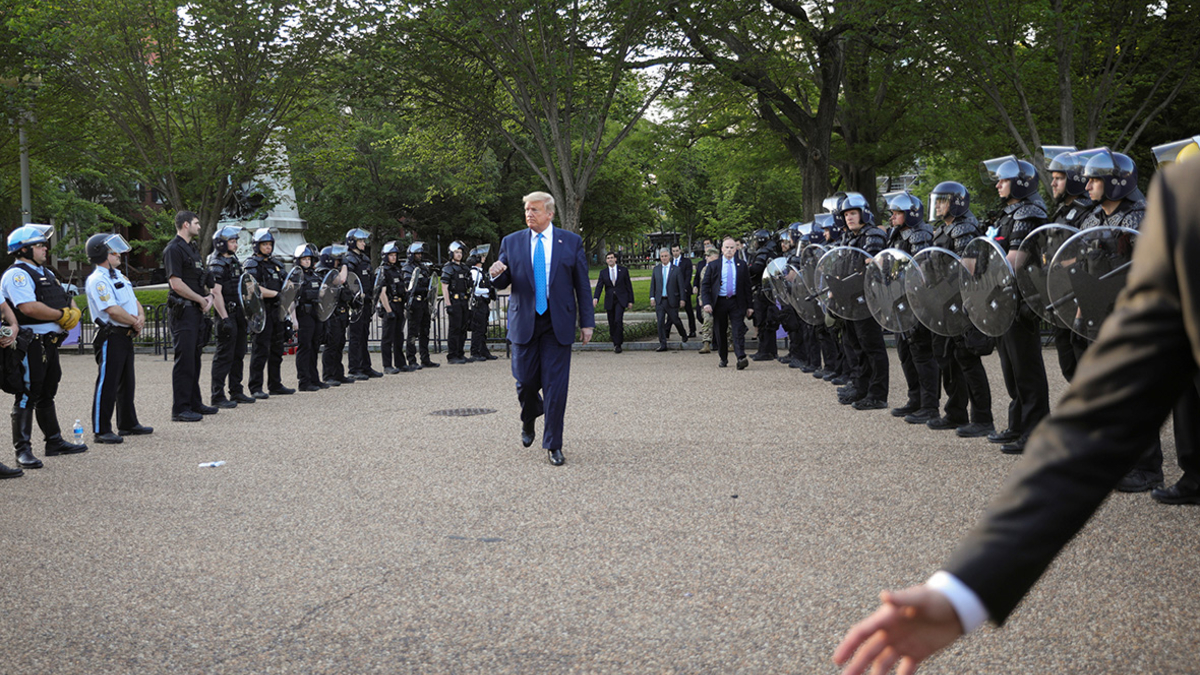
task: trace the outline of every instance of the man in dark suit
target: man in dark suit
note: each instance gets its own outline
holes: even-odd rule
[[[858,674],[874,664],[881,673],[897,663],[909,673],[923,660],[989,619],[1001,625],[1059,552],[1082,527],[1155,438],[1168,413],[1193,382],[1200,359],[1200,243],[1200,161],[1192,161],[1159,172],[1153,183],[1126,287],[1096,341],[1079,362],[1071,387],[1050,417],[1042,421],[1027,442],[1025,454],[990,507],[986,517],[959,546],[946,565],[925,584],[882,596],[883,606],[849,631],[833,656],[836,663],[855,657],[844,672]]]
[[[554,198],[547,192],[534,192],[524,197],[527,230],[511,233],[502,240],[498,259],[489,270],[495,289],[511,288],[508,309],[508,338],[512,343],[512,368],[521,409],[522,430],[521,441],[526,448],[533,444],[535,419],[545,413],[543,446],[552,465],[559,466],[565,462],[562,452],[562,430],[569,383],[571,352],[578,320],[583,344],[590,342],[595,324],[593,307],[587,301],[591,288],[582,240],[579,235],[553,226]]]
[[[722,257],[712,263],[701,288],[703,311],[712,313],[715,325],[713,338],[717,345],[720,360],[719,367],[727,367],[728,345],[726,341],[726,331],[732,319],[732,339],[738,370],[746,369],[748,362],[745,353],[745,318],[752,315],[749,275],[746,262],[738,256],[738,245],[732,237],[726,237],[722,244]]]
[[[672,259],[672,265],[679,271],[684,282],[684,296],[685,308],[688,319],[688,329],[687,337],[696,337],[696,317],[692,301],[691,281],[693,270],[693,263],[689,256],[684,256],[680,245],[674,244],[671,251]]]
[[[624,312],[633,306],[633,290],[630,276],[627,268],[617,264],[616,253],[609,251],[606,256],[607,268],[599,273],[593,296],[593,307],[597,306],[602,293],[605,292],[604,307],[607,316],[611,340],[613,344],[615,353],[621,353],[624,338],[623,319]]]
[[[682,341],[686,343],[688,336],[679,317],[678,310],[684,307],[687,280],[672,263],[669,249],[663,247],[659,252],[661,264],[655,267],[652,273],[650,296],[651,306],[656,309],[660,345],[656,352],[667,352],[667,342],[671,326],[675,326],[681,336]]]

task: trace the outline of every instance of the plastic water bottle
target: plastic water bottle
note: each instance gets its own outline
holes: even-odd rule
[[[74,438],[74,442],[77,444],[81,444],[83,437],[83,426],[81,420],[77,419],[74,424],[73,430]]]

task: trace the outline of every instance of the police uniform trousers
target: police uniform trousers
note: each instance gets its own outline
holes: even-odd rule
[[[33,415],[37,422],[47,441],[61,435],[55,408],[55,400],[62,373],[59,359],[58,342],[66,336],[60,334],[34,335],[22,362],[24,374],[24,392],[15,396],[13,414],[13,426],[14,446],[19,451],[30,442]]]
[[[207,325],[204,321],[199,306],[189,301],[182,301],[186,303],[171,310],[169,322],[173,341],[174,362],[172,374],[173,401],[171,414],[176,415],[186,411],[197,410],[204,405],[198,382],[200,372],[202,348],[206,338],[201,334]]]
[[[342,359],[346,343],[346,336],[349,320],[347,308],[339,305],[325,322],[325,331],[324,350],[322,356],[322,372],[324,380],[345,380],[345,372]]]
[[[951,338],[935,335],[933,339],[934,354],[937,361],[942,382],[947,398],[944,408],[945,416],[951,421],[961,425],[973,422],[988,424],[993,422],[991,407],[991,394],[986,373],[979,356],[971,353],[963,346],[961,337]]]
[[[1023,306],[1011,328],[997,340],[1001,369],[1010,401],[1008,409],[1008,429],[1027,435],[1040,420],[1049,414],[1050,408],[1047,377],[1043,361],[1038,320],[1030,310]]]
[[[226,311],[235,321],[235,328],[229,332],[224,332],[218,327],[216,349],[213,359],[211,373],[211,395],[213,400],[225,399],[225,384],[228,379],[228,389],[230,397],[243,392],[242,380],[243,382],[244,361],[247,350],[247,320],[240,305]]]
[[[385,369],[394,366],[402,368],[406,366],[404,334],[405,318],[405,312],[401,310],[392,312],[390,317],[385,315],[382,321],[381,354],[382,364]],[[395,310],[399,303],[392,301],[392,305]]]
[[[815,370],[822,367],[823,354],[818,338],[817,327],[810,324],[802,320],[800,326],[800,333],[802,337],[804,346],[804,355],[803,360],[805,364],[811,367]]]
[[[464,351],[467,334],[468,322],[468,300],[465,295],[454,294],[446,308],[446,312],[448,320],[447,343],[447,359],[464,358]]]
[[[656,299],[655,305],[659,340],[660,346],[665,347],[670,334],[671,327],[675,326],[682,340],[686,341],[687,337],[684,326],[679,316],[679,308],[665,297]]]
[[[429,337],[431,318],[427,299],[414,298],[406,310],[408,327],[407,344],[407,352],[409,363],[417,363],[418,347],[421,364],[430,361],[429,352]]]
[[[843,368],[841,354],[835,332],[832,328],[823,323],[813,327],[820,356],[816,362],[817,366],[824,362],[824,369],[831,373],[840,373]]]
[[[355,321],[348,321],[349,344],[348,351],[348,369],[351,374],[364,374],[371,369],[372,365],[368,344],[369,331],[373,314],[369,311],[361,311]]]
[[[1053,331],[1053,337],[1061,373],[1066,381],[1070,382],[1074,377],[1081,351],[1077,344],[1077,340],[1087,341],[1069,328],[1055,327]]]
[[[135,385],[133,339],[126,327],[99,328],[93,343],[94,353],[98,368],[92,411],[92,428],[94,434],[100,435],[113,432],[112,419],[115,406],[117,421],[117,430],[140,427],[134,406]]]
[[[756,355],[762,355],[777,356],[777,341],[776,334],[780,324],[779,314],[774,301],[769,299],[764,292],[757,292],[754,297],[754,322],[758,344]]]
[[[745,358],[745,338],[746,330],[744,310],[738,309],[735,299],[730,297],[718,297],[713,307],[714,333],[713,338],[721,362],[726,362],[731,341],[734,353],[739,360]],[[728,338],[731,331],[732,339]]]
[[[849,320],[840,321],[841,332],[842,362],[843,366],[842,375],[858,388],[859,381],[863,377],[864,367],[862,349],[855,331]],[[866,392],[861,391],[857,392],[861,395]]]
[[[938,365],[933,354],[933,335],[924,325],[918,325],[906,334],[897,334],[897,354],[906,380],[908,400],[907,404],[923,409],[937,409],[939,396]]]
[[[788,355],[789,359],[804,361],[804,346],[799,331],[801,322],[799,316],[790,305],[785,304],[780,306],[779,313],[781,327],[785,330],[788,340]]]
[[[543,435],[543,449],[562,449],[562,436],[572,351],[571,345],[561,345],[554,333],[550,309],[542,314],[536,315],[531,340],[525,344],[513,343],[511,365],[521,409],[521,419],[525,427],[531,427],[538,416],[545,415]]]
[[[858,378],[855,383],[857,391],[869,398],[885,402],[888,398],[890,379],[890,368],[886,346],[884,342],[882,326],[872,318],[847,322],[853,331],[860,349],[860,358],[861,366]]]
[[[298,326],[297,337],[296,366],[298,383],[301,387],[312,386],[317,386],[321,379],[317,368],[319,340],[324,330],[324,322],[317,320],[315,308],[309,305],[297,307],[296,314]]]
[[[490,302],[488,298],[483,296],[476,296],[475,306],[471,310],[470,324],[471,334],[471,356],[486,359],[490,354],[487,344],[487,335],[489,326]]]
[[[264,365],[267,372],[267,383],[269,391],[282,389],[281,366],[283,358],[287,319],[279,319],[279,302],[265,301],[265,314],[266,320],[262,331],[254,335],[251,351],[250,370],[248,385],[251,392],[265,391],[263,387]]]

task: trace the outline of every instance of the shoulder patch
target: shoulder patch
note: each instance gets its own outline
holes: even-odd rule
[[[28,285],[29,280],[26,274],[22,271],[18,271],[13,277],[13,283],[15,286],[23,288]]]

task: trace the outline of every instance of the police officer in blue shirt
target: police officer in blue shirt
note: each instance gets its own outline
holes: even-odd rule
[[[23,349],[24,391],[16,396],[12,416],[13,441],[18,464],[26,468],[39,468],[44,465],[32,453],[31,445],[32,423],[34,415],[45,437],[45,452],[47,456],[85,452],[87,445],[70,443],[63,439],[56,413],[54,400],[61,377],[58,346],[79,320],[81,313],[49,267],[46,267],[51,226],[25,225],[11,232],[7,242],[7,251],[17,259],[0,280],[0,292],[13,309],[21,329],[31,331],[18,338],[18,349]]]
[[[92,426],[95,442],[116,444],[123,442],[123,436],[151,434],[154,429],[139,424],[134,404],[135,387],[133,337],[141,332],[145,324],[145,311],[136,297],[131,283],[119,270],[120,254],[129,251],[129,244],[118,234],[99,233],[90,237],[85,244],[86,255],[96,267],[85,283],[89,310],[97,326],[93,347],[99,370],[93,399]],[[112,432],[112,421],[115,406],[119,435]]]

